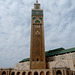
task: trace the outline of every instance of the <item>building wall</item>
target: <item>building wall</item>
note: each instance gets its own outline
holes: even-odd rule
[[[36,73],[39,75],[53,75],[52,72],[52,70],[48,69],[39,69],[27,70],[16,70],[4,69],[5,70],[1,69],[0,70],[0,75],[36,75]]]
[[[66,68],[55,68],[51,70],[52,69],[35,69],[25,70],[21,70],[9,69],[11,68],[7,69],[9,68],[5,69],[4,68],[0,69],[0,75],[71,75],[75,75],[75,71],[71,71],[70,69]],[[59,70],[61,73],[62,74],[59,74]],[[58,71],[58,74],[57,73]]]
[[[75,71],[75,52],[71,53],[68,53],[60,55],[49,57],[48,56],[46,65],[47,67],[45,68],[50,69],[51,69],[55,67],[65,67],[69,68],[74,71]],[[29,70],[30,68],[30,62],[28,60],[27,62],[19,63],[16,64],[14,69],[21,70]]]
[[[75,75],[75,52],[71,53],[67,53],[62,55],[60,55],[49,57],[47,59],[47,64],[46,62],[47,69],[36,69],[30,70],[30,61],[25,62],[21,63],[17,63],[14,68],[1,68],[0,71],[0,75],[2,75],[3,72],[7,74],[3,74],[6,75],[13,75],[14,72],[14,75],[23,75],[24,72],[25,74],[26,75],[31,75],[31,74],[35,75],[36,71],[38,74],[39,75],[43,75],[41,74],[46,75],[57,75],[57,72],[60,71],[61,71],[62,75]]]
[[[26,61],[28,62],[19,63],[15,64],[15,65],[14,69],[19,70],[29,70],[30,68],[30,61]]]
[[[62,55],[60,55],[49,57],[47,59],[47,68],[52,69],[54,67],[65,67],[70,68],[70,69],[75,71],[75,52],[71,53],[67,53]]]

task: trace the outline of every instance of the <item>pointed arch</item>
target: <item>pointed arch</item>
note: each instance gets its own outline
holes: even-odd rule
[[[44,75],[44,74],[43,70],[40,74],[40,75]]]
[[[27,72],[23,72],[22,75],[25,75],[26,73]]]
[[[56,75],[62,75],[62,73],[59,69],[56,73]]]
[[[28,75],[32,75],[32,74],[31,70],[29,73],[28,71]]]
[[[38,75],[38,72],[34,72],[34,75]]]
[[[4,71],[3,70],[2,75],[6,75],[6,72]]]
[[[20,72],[17,72],[17,75],[20,75]]]
[[[12,72],[11,75],[15,75],[15,72]]]
[[[50,72],[48,71],[47,70],[46,75],[50,75]]]

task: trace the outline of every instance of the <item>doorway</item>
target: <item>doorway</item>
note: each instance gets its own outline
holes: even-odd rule
[[[59,69],[56,73],[56,75],[62,75],[62,73]]]

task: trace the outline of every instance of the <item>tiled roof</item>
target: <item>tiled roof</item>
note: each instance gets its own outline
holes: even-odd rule
[[[22,62],[30,61],[30,58],[25,58],[27,59],[23,59],[21,62],[20,60],[20,64]]]
[[[50,50],[46,52],[45,53],[46,57],[54,56],[55,55],[59,55],[72,52],[75,52],[75,48],[66,49],[62,48],[58,48],[60,49]]]
[[[45,56],[48,57],[52,56],[59,55],[72,52],[75,52],[75,48],[66,49],[62,48],[57,48],[59,49],[50,50],[45,52]],[[25,58],[27,59],[23,59],[22,61],[19,62],[23,62],[30,61],[30,58]]]

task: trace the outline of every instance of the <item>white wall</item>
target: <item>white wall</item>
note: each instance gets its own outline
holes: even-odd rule
[[[61,55],[51,57],[47,58],[47,62],[48,60],[47,64],[48,64],[50,69],[52,69],[54,67],[66,67],[70,68],[70,69],[75,71],[75,52],[71,53],[68,53]],[[53,59],[53,60],[52,61],[52,59]]]
[[[48,69],[52,69],[54,67],[65,67],[70,68],[70,69],[75,71],[75,52],[71,53],[67,53],[62,55],[52,56],[54,57],[48,57],[47,59],[48,63],[47,61]],[[28,62],[18,63],[16,64],[14,69],[21,70],[29,70],[30,68],[30,61],[26,61]]]

